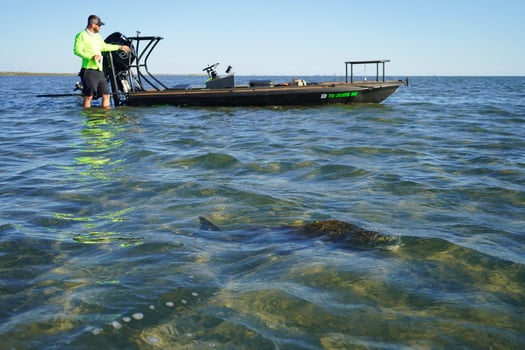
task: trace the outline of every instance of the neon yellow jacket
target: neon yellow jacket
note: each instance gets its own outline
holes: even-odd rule
[[[102,54],[103,52],[120,50],[120,45],[105,43],[99,33],[90,33],[87,29],[78,33],[75,38],[74,47],[74,54],[82,58],[82,68],[87,69],[93,69],[102,71],[102,63],[94,60],[93,56]]]

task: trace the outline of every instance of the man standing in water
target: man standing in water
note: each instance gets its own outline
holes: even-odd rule
[[[109,44],[105,43],[99,33],[102,25],[105,25],[97,15],[90,15],[88,18],[87,28],[76,35],[74,45],[74,54],[82,58],[82,68],[79,75],[80,75],[83,87],[83,93],[84,97],[83,104],[85,108],[91,107],[91,103],[94,96],[102,96],[102,107],[106,108],[110,108],[110,90],[103,71],[102,58],[102,52],[107,52],[121,50],[127,53],[130,53],[130,47],[123,45]]]

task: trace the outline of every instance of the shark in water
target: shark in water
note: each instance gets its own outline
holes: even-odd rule
[[[289,232],[297,236],[308,238],[318,238],[327,241],[355,247],[370,248],[394,244],[399,242],[399,237],[386,235],[380,233],[375,231],[365,229],[349,223],[333,219],[316,221],[296,226],[278,226],[274,230],[285,232]],[[200,216],[199,218],[201,226],[200,229],[207,231],[222,231],[219,227],[204,217]]]

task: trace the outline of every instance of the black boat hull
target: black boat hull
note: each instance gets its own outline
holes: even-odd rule
[[[388,82],[360,83],[325,83],[317,85],[300,86],[250,87],[238,87],[226,89],[169,89],[158,91],[137,91],[128,93],[126,104],[130,106],[145,106],[162,105],[185,106],[226,106],[231,107],[254,106],[309,106],[335,104],[380,103],[394,93],[400,85],[404,85],[405,81],[386,81]]]

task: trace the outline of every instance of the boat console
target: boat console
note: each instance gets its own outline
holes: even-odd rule
[[[206,88],[211,89],[218,89],[231,88],[235,87],[235,82],[234,75],[231,71],[233,66],[228,66],[225,72],[228,75],[220,77],[216,71],[216,69],[219,63],[212,64],[214,65],[209,65],[202,70],[208,74],[208,79],[206,82]]]

